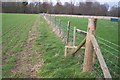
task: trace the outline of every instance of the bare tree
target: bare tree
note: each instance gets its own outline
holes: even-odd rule
[[[118,12],[119,8],[117,6],[113,6],[110,10],[109,12],[109,16],[118,16]]]
[[[77,5],[74,4],[76,3],[72,0],[70,1],[72,2],[65,2],[63,6],[61,2],[59,1],[61,0],[58,0],[58,3],[57,1],[56,5],[51,4],[53,3],[43,2],[44,3],[36,2],[32,2],[28,4],[28,2],[2,2],[2,12],[11,13],[49,13],[64,14],[72,14],[85,15],[89,15],[104,16],[108,16],[106,15],[113,16],[120,16],[120,14],[117,13],[120,13],[120,6],[118,5],[119,6],[114,6],[109,10],[111,11],[108,11],[109,7],[110,6],[106,3],[104,4],[100,4],[100,3],[96,1],[97,2],[93,1],[95,2],[79,2],[79,4]],[[120,4],[120,0],[119,2],[118,4]]]
[[[24,7],[24,14],[26,10],[26,6],[28,5],[28,2],[24,2],[22,3]]]
[[[61,3],[62,2],[57,2],[55,6],[54,5],[54,10],[56,14],[61,14],[63,9],[63,7]]]

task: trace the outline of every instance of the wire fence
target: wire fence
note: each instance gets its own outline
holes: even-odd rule
[[[110,73],[113,79],[114,78],[118,78],[120,74],[119,75],[120,65],[119,67],[118,62],[119,56],[118,58],[119,51],[118,49],[120,46],[116,44],[101,37],[97,36],[96,36],[98,43],[100,47],[101,51],[106,63]],[[62,39],[65,44],[66,42],[67,29],[68,23],[63,22],[65,21],[60,20],[60,18],[53,15],[48,14],[44,14],[44,16],[47,21],[48,22],[55,33],[56,34]],[[102,71],[101,68],[99,61],[96,58],[96,62],[92,65],[92,72],[95,76],[93,77],[103,78],[104,76]],[[74,27],[76,26],[70,26],[69,37],[69,45],[71,45],[72,47],[73,43],[73,37]],[[76,44],[74,45],[78,45],[81,41],[82,40],[86,37],[85,36],[84,34],[76,33]],[[81,53],[76,55],[79,55],[77,56],[80,64],[83,64],[84,58],[84,51],[86,50],[79,50],[79,52],[77,53]],[[65,17],[69,20],[71,18],[69,17]],[[83,66],[84,65],[81,65],[81,70]]]

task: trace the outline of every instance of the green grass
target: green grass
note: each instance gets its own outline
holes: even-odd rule
[[[66,59],[64,56],[64,46],[65,46],[57,36],[53,33],[51,28],[47,27],[49,26],[47,25],[45,20],[41,17],[40,20],[41,21],[39,29],[39,36],[37,40],[35,45],[38,46],[42,54],[44,62],[44,64],[40,70],[39,69],[38,74],[40,77],[49,78],[67,78],[86,77],[86,78],[89,77],[93,77],[93,75],[89,73],[83,73],[80,68],[81,68],[78,59],[80,58],[72,57],[70,54]]]
[[[64,54],[64,49],[65,45],[61,40],[60,38],[59,38],[53,33],[51,28],[49,28],[49,26],[42,16],[41,15],[39,19],[37,19],[41,22],[37,25],[38,27],[39,34],[37,38],[37,39],[34,44],[34,48],[41,56],[44,62],[43,67],[38,70],[37,75],[41,77],[48,78],[90,78],[94,77],[99,74],[96,72],[90,73],[86,73],[82,72],[84,50],[80,50],[76,55],[74,58],[69,52],[68,55],[65,59]],[[3,63],[2,69],[3,73],[2,77],[10,77],[11,75],[10,71],[13,67],[15,64],[16,56],[18,52],[22,51],[27,40],[27,36],[30,29],[33,24],[33,23],[38,16],[39,15],[31,14],[2,14],[2,20],[3,18],[2,27],[2,32],[3,36],[1,37],[3,42],[2,41],[3,47],[2,49]],[[105,20],[98,20],[97,26],[96,35],[99,36],[116,44],[118,43],[118,28],[117,23],[112,22]],[[67,21],[70,20],[71,22],[71,27],[70,36],[71,36],[70,40],[72,41],[72,36],[73,28],[75,25],[78,29],[87,30],[87,19],[80,18],[64,17],[57,17],[57,26],[60,18],[62,21],[62,25],[61,27],[64,32],[65,35],[66,33]],[[114,62],[113,63],[117,64],[117,61],[114,61],[115,60],[108,52],[107,54],[103,49],[103,51],[101,51],[106,53],[103,54],[105,58],[109,58],[108,59],[113,61]],[[111,70],[112,69],[115,73],[118,68],[110,63],[108,61],[107,64]],[[78,33],[77,35],[77,40],[76,44],[77,46],[80,42],[85,36],[80,36]],[[31,59],[33,63],[33,65],[36,61],[36,59],[33,54],[33,58]],[[112,45],[109,45],[116,49],[118,49]],[[107,48],[103,46],[103,48],[107,49]],[[101,46],[102,46],[102,44],[98,44]],[[110,50],[111,52],[113,51],[111,50]]]
[[[112,22],[109,20],[99,20],[99,18],[97,22],[96,35],[101,37],[116,44],[118,44],[118,23],[116,22]],[[82,30],[87,31],[88,20],[86,18],[82,18],[68,17],[57,17],[57,21],[60,19],[64,27],[66,27],[68,21],[72,22],[71,23],[71,29],[73,29],[75,27]]]
[[[27,15],[23,14],[2,14],[2,37],[1,36],[0,38],[2,38],[2,53],[3,64],[2,68],[3,72],[2,76],[5,77],[10,77],[10,72],[11,68],[13,68],[16,58],[17,53],[23,50],[24,47],[23,47],[27,40],[29,30],[30,30],[33,24],[33,23],[38,15],[34,15],[28,14]]]
[[[118,71],[120,68],[119,66],[118,68],[118,58],[115,57],[118,57],[118,46],[116,46],[105,41],[98,38],[99,37],[100,37],[108,41],[117,45],[118,45],[118,23],[116,22],[112,22],[109,20],[99,20],[98,18],[97,22],[96,35],[97,37],[96,38],[101,49],[102,53],[107,65],[108,65],[108,69],[110,69],[110,72],[114,78],[115,77],[118,76]],[[57,19],[56,22],[57,20],[56,24],[59,25],[59,20],[61,20],[62,25],[61,27],[65,33],[66,31],[68,21],[72,22],[71,23],[70,36],[70,40],[72,43],[73,35],[73,28],[75,27],[82,30],[87,31],[88,20],[87,18],[83,18],[69,17],[59,17],[61,16],[55,18]],[[80,36],[82,35],[77,34],[76,45],[78,45],[82,40],[85,36]],[[111,47],[104,46],[106,45],[100,43],[99,41],[100,41],[108,45],[109,46]],[[52,17],[51,20],[54,21],[54,17]],[[110,48],[115,48],[113,49]],[[97,65],[99,65],[98,63]],[[114,50],[115,49],[117,50]]]
[[[38,37],[34,45],[33,49],[35,49],[42,56],[44,63],[42,67],[43,68],[40,68],[38,72],[38,76],[48,78],[64,78],[85,77],[92,77],[92,74],[90,73],[83,73],[80,68],[81,68],[79,63],[78,58],[70,56],[66,58],[64,56],[64,46],[65,46],[63,42],[56,36],[48,26],[45,20],[41,17],[40,16],[40,20],[38,19],[40,22],[40,24],[36,25],[40,27],[38,27],[39,33]],[[15,75],[11,75],[13,74],[9,71],[14,67],[16,59],[17,52],[18,53],[23,50],[24,46],[25,42],[26,43],[29,30],[30,30],[33,23],[38,15],[34,15],[16,14],[2,14],[3,22],[2,26],[3,36],[1,37],[3,42],[2,41],[3,46],[2,51],[2,57],[3,62],[2,69],[3,74],[2,75],[3,78],[7,78],[13,76],[17,76]],[[36,59],[33,54],[33,58],[31,59],[33,64],[35,63]]]

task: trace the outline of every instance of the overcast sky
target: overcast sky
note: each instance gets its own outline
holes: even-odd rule
[[[59,0],[62,2],[68,2],[73,1],[77,2],[88,1],[92,1],[105,2],[116,2],[120,1],[120,0]],[[7,2],[5,1],[9,2],[20,1],[30,1],[28,0],[0,0],[0,1]],[[39,1],[43,2],[44,1],[48,1],[57,2],[57,0],[29,0],[32,1]]]
[[[118,2],[120,0],[72,0],[73,1],[77,2],[88,1],[92,1],[105,2]],[[62,2],[70,2],[71,0],[60,0]],[[53,2],[56,2],[58,0],[51,0]],[[42,0],[40,1],[45,1],[43,0]],[[49,0],[47,0],[49,1],[51,1]]]
[[[65,2],[69,2],[74,1],[76,5],[78,2],[91,1],[97,1],[101,3],[101,4],[104,3],[108,3],[110,7],[114,5],[118,5],[118,3],[120,0],[58,0],[63,3]],[[56,4],[57,0],[0,0],[0,1],[5,2],[9,2],[22,1],[40,1],[41,2],[46,1],[53,2],[53,4]]]
[[[114,5],[118,6],[118,3],[120,0],[87,0],[88,1],[97,1],[101,3],[101,4],[108,3],[110,7],[114,6]],[[76,5],[78,2],[82,2],[87,1],[85,0],[72,0],[73,1],[74,1]],[[71,2],[71,0],[65,0],[60,0],[62,3],[67,2]],[[45,0],[46,1],[50,1],[54,3],[54,4],[58,1],[56,0]],[[44,0],[40,0],[43,1],[44,1]]]
[[[71,1],[74,1],[76,5],[78,2],[85,2],[85,1],[97,1],[100,2],[102,5],[103,3],[108,3],[110,7],[114,5],[118,5],[118,3],[120,0],[59,0],[60,2],[64,3],[64,2],[71,2]],[[50,1],[53,2],[54,5],[57,2],[57,0],[40,0],[42,3],[43,1],[49,1],[50,2]],[[31,0],[31,1],[35,1],[35,0]],[[39,1],[39,0],[38,1]]]

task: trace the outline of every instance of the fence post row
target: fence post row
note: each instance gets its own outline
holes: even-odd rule
[[[90,72],[92,70],[92,66],[93,60],[92,62],[93,58],[93,53],[94,51],[92,43],[90,40],[91,36],[91,34],[95,35],[96,25],[96,23],[97,19],[91,18],[89,18],[88,21],[88,28],[86,38],[86,45],[84,59],[83,68],[83,72]]]

